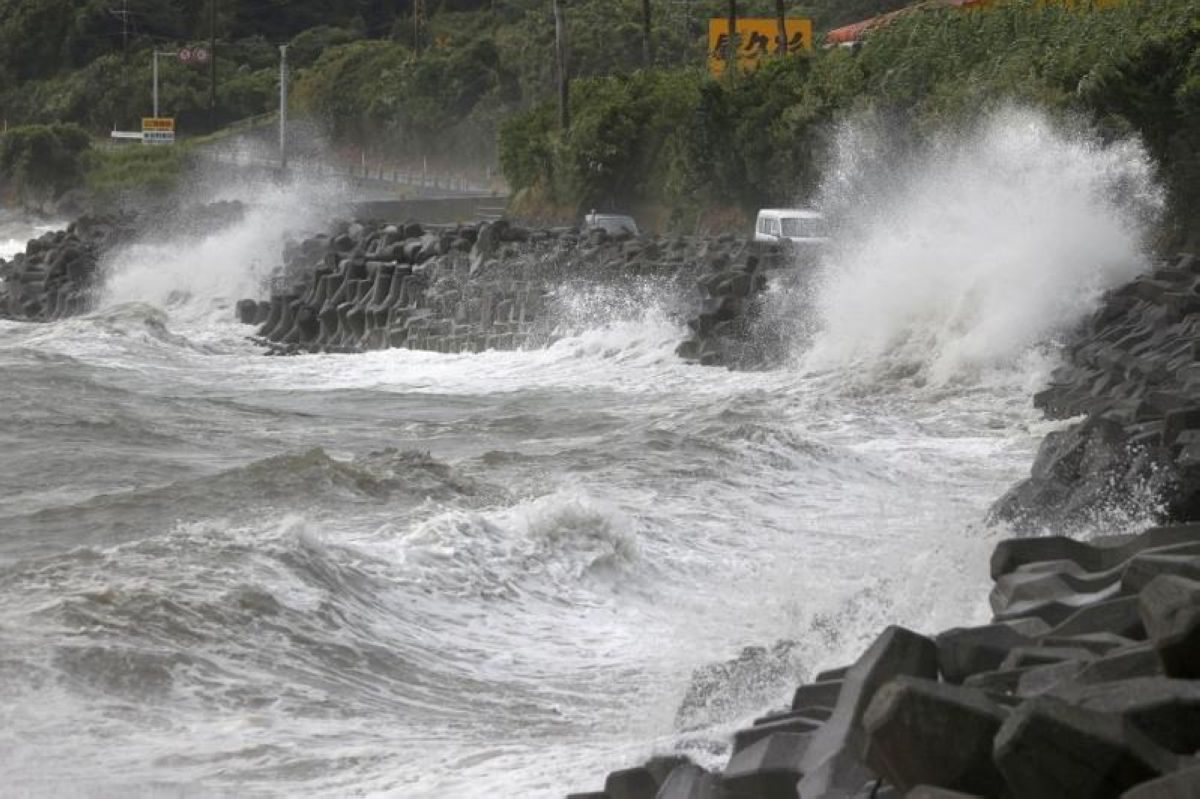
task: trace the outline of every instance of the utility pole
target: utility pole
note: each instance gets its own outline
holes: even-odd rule
[[[288,45],[279,45],[280,55],[280,102],[279,115],[280,121],[279,132],[280,165],[281,173],[286,172],[287,166],[287,111],[288,89],[288,74],[287,55]]]
[[[153,117],[159,118],[159,73],[158,58],[165,57],[179,58],[179,53],[175,51],[153,51],[152,55],[153,67],[152,73],[153,89]]]
[[[128,62],[128,22],[130,14],[128,10],[128,0],[122,0],[122,6],[121,10],[109,9],[109,13],[122,20],[122,33],[123,55],[123,60]]]
[[[642,0],[643,22],[643,54],[644,66],[648,68],[653,64],[652,20],[651,0]]]
[[[568,60],[567,53],[567,31],[565,21],[564,10],[567,0],[553,0],[553,6],[555,21],[557,74],[559,97],[559,117],[560,129],[565,132],[569,129],[570,123],[569,94]]]
[[[413,48],[415,53],[419,55],[422,49],[423,39],[423,35],[426,19],[426,9],[425,0],[413,0]]]
[[[780,55],[786,55],[788,52],[788,40],[786,26],[786,21],[785,0],[775,0],[779,43],[777,51]]]
[[[209,24],[209,68],[210,86],[209,109],[209,126],[211,132],[216,130],[217,80],[216,49],[215,41],[217,10],[217,0],[209,0],[210,5]]]
[[[732,76],[736,73],[737,65],[737,50],[738,46],[737,23],[737,4],[736,0],[729,0],[729,6],[728,33],[726,57],[726,70],[728,74]]]

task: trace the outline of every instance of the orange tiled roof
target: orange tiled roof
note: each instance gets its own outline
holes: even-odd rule
[[[990,0],[928,0],[898,10],[836,29],[827,32],[824,37],[824,42],[828,45],[848,44],[860,40],[865,33],[874,28],[885,25],[900,16],[922,8],[935,7],[968,7],[986,4]]]

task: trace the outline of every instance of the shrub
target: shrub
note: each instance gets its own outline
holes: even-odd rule
[[[0,177],[7,189],[19,199],[52,198],[80,184],[84,171],[84,155],[90,147],[90,138],[82,128],[73,124],[35,125],[12,128],[0,137]]]

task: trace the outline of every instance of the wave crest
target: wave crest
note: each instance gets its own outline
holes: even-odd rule
[[[399,554],[407,565],[423,572],[431,584],[438,584],[455,593],[512,597],[522,591],[522,582],[530,576],[541,577],[558,587],[572,586],[591,577],[602,579],[621,572],[639,557],[632,522],[620,511],[577,490],[563,490],[496,511],[482,512],[455,510],[443,512],[411,528],[398,538]]]
[[[970,131],[939,135],[898,163],[881,130],[860,124],[842,131],[837,165],[825,188],[824,202],[836,224],[838,245],[824,266],[815,307],[823,326],[804,362],[812,368],[864,366],[873,377],[890,372],[940,383],[987,368],[1011,366],[1033,347],[1046,343],[1091,313],[1103,292],[1130,279],[1148,266],[1142,246],[1163,202],[1150,157],[1138,141],[1129,139],[1106,143],[1081,125],[1064,125],[1034,111],[1011,108],[989,115]]]

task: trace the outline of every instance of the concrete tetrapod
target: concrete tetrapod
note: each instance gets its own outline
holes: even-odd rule
[[[1014,711],[1001,727],[994,741],[994,759],[1009,788],[1010,795],[1024,799],[1101,799],[1118,795],[1123,791],[1174,770],[1178,761],[1176,756],[1159,747],[1120,717],[1074,707],[1061,700],[1048,697],[1037,697],[1026,702]]]
[[[672,770],[660,788],[655,799],[726,799],[729,795],[723,786],[719,777],[690,762],[679,766]]]
[[[1200,537],[1200,525],[1191,524],[1151,528],[1131,539],[1123,539],[1106,547],[1061,536],[1007,539],[996,546],[991,559],[991,575],[994,580],[1017,569],[1021,565],[1034,562],[1064,560],[1071,561],[1091,573],[1113,568],[1144,549],[1194,542]]]
[[[1168,676],[1192,679],[1200,678],[1200,582],[1174,575],[1160,575],[1152,580],[1139,595],[1141,617]]]
[[[1186,547],[1155,550],[1137,555],[1126,563],[1122,575],[1122,591],[1128,593],[1138,593],[1160,574],[1171,574],[1195,580],[1200,578],[1200,545]]]
[[[875,695],[863,719],[868,738],[865,760],[874,771],[900,790],[907,791],[922,784],[992,796],[1002,793],[1004,782],[992,760],[993,741],[1007,715],[999,706],[989,701],[978,691],[925,679],[900,677],[884,685]]]
[[[812,735],[780,732],[762,739],[734,754],[723,773],[722,783],[730,796],[739,799],[798,799],[797,783],[802,775],[801,762],[811,742]]]
[[[795,711],[755,722],[753,726],[734,732],[733,752],[738,752],[762,739],[774,734],[782,732],[789,733],[808,733],[818,729],[824,720],[816,718],[803,711]]]
[[[955,628],[936,635],[939,668],[944,679],[949,682],[959,684],[968,677],[981,672],[995,670],[1014,647],[1033,643],[1036,636],[1049,632],[1050,626],[1040,619],[1025,619],[1016,621],[969,628]]]
[[[932,640],[903,628],[893,626],[888,628],[847,672],[833,714],[816,733],[801,765],[804,775],[798,787],[800,795],[806,797],[852,797],[872,776],[860,759],[867,736],[862,726],[862,718],[876,691],[893,678],[906,675],[933,679],[937,677],[937,648]]]
[[[797,711],[811,706],[824,707],[833,707],[836,703],[841,692],[843,683],[841,679],[836,680],[820,681],[799,686],[793,696],[791,708]]]
[[[1064,575],[1044,574],[1038,584],[1046,588],[1054,586],[1054,590],[1047,590],[1047,595],[1054,598],[1017,601],[1008,604],[1002,611],[995,613],[994,620],[1000,622],[1028,618],[1040,619],[1051,625],[1061,624],[1080,609],[1118,596],[1121,588],[1118,577],[1114,576],[1113,580],[1101,589],[1088,593],[1074,587],[1070,579]]]
[[[1080,661],[1066,661],[1023,669],[1016,686],[1015,695],[1021,698],[1028,698],[1050,692],[1061,684],[1073,682],[1084,666]]]
[[[677,756],[656,756],[641,766],[612,772],[607,776],[603,793],[610,799],[655,799],[661,785],[673,770],[688,763],[687,759]]]
[[[1135,641],[1144,640],[1146,635],[1141,616],[1137,597],[1130,596],[1107,600],[1083,607],[1073,613],[1064,621],[1050,630],[1047,637],[1067,637],[1104,632],[1116,634]]]
[[[1200,768],[1189,768],[1140,785],[1127,791],[1121,795],[1121,799],[1200,799]]]
[[[649,771],[643,767],[638,767],[611,772],[606,779],[604,794],[612,799],[654,799],[660,787]]]
[[[254,324],[256,320],[258,311],[258,303],[252,299],[244,299],[238,301],[235,307],[235,310],[238,321],[243,324],[250,325]]]
[[[1163,674],[1162,663],[1150,642],[1141,642],[1130,646],[1121,648],[1083,667],[1074,681],[1080,684],[1096,684],[1137,677],[1159,676]]]
[[[1064,685],[1054,691],[1053,695],[1081,708],[1122,717],[1160,746],[1182,755],[1190,755],[1200,749],[1200,682],[1153,677],[1124,680],[1097,685]]]
[[[905,799],[982,799],[975,795],[946,789],[934,786],[926,786],[922,785],[914,788],[905,795]]]

